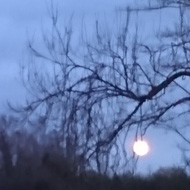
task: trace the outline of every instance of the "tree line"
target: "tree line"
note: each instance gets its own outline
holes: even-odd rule
[[[75,161],[68,157],[67,152],[61,145],[57,143],[57,139],[52,137],[51,133],[45,136],[41,136],[40,141],[37,134],[22,130],[15,129],[21,124],[15,117],[1,116],[0,119],[0,177],[0,190],[27,190],[61,190],[65,189],[86,190],[90,189],[94,190],[98,189],[103,190],[107,189],[116,190],[122,190],[126,189],[135,190],[153,190],[179,189],[188,190],[190,185],[190,177],[184,168],[180,167],[175,167],[161,168],[154,172],[146,175],[141,175],[137,174],[135,175],[129,171],[124,173],[116,174],[104,174],[100,173],[95,169],[88,168],[84,169],[81,161],[79,163],[80,157],[75,156]]]

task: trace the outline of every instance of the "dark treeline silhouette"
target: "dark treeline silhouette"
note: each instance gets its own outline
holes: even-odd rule
[[[61,146],[57,146],[57,142],[51,138],[51,132],[43,136],[42,134],[40,140],[38,138],[38,134],[29,132],[23,129],[18,130],[17,125],[19,124],[18,120],[13,117],[1,116],[0,121],[1,130],[0,135],[0,190],[62,190],[66,189],[93,190],[103,190],[107,189],[114,190],[122,190],[126,189],[133,190],[159,190],[178,189],[189,190],[190,184],[190,178],[185,171],[185,170],[179,167],[161,168],[154,173],[146,176],[134,175],[128,173],[111,175],[101,174],[91,169],[86,168],[85,170],[81,170],[81,162],[77,162],[77,158],[72,162],[70,158],[66,156],[66,152]]]

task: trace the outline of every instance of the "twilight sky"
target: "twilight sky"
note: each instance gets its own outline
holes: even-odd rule
[[[0,112],[6,111],[5,105],[5,101],[10,100],[13,102],[19,102],[26,97],[26,93],[19,80],[18,70],[18,64],[21,60],[23,55],[26,50],[26,44],[28,37],[34,35],[36,39],[40,36],[42,25],[49,25],[49,21],[47,8],[50,1],[46,0],[0,0],[0,90]],[[176,147],[177,143],[180,142],[176,135],[158,129],[154,130],[152,129],[146,134],[146,139],[149,143],[151,147],[150,153],[146,156],[140,159],[137,170],[143,173],[147,173],[151,170],[153,171],[162,166],[170,166],[181,163],[181,158],[179,150]],[[54,3],[59,5],[60,16],[70,17],[71,14],[74,14],[74,24],[79,25],[81,24],[83,16],[85,18],[87,27],[91,25],[97,17],[99,18],[106,15],[106,19],[109,21],[114,18],[114,11],[117,6],[124,7],[128,1],[126,0],[119,0],[121,1],[112,0],[53,0]],[[140,25],[140,31],[142,31],[142,37],[145,41],[150,32],[153,33],[161,26],[167,25],[169,21],[167,16],[163,20],[164,16],[157,13],[151,19],[150,21],[146,19],[150,16],[144,15],[144,22],[139,21]],[[158,21],[159,18],[159,26],[154,26],[154,21]],[[126,146],[128,149],[131,145],[130,138]],[[136,0],[136,2],[140,2],[140,0]]]

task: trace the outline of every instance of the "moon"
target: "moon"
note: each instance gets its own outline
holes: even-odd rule
[[[133,146],[133,151],[134,151],[136,155],[141,156],[142,156],[146,155],[149,151],[149,146],[147,142],[143,140],[139,140],[135,141],[135,142]]]

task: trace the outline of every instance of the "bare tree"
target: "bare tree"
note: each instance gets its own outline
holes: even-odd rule
[[[32,41],[29,41],[28,46],[30,59],[21,66],[24,85],[32,96],[25,104],[16,110],[22,113],[24,118],[31,122],[38,116],[45,124],[47,130],[55,129],[58,133],[59,139],[59,146],[66,147],[66,155],[74,161],[83,158],[81,162],[89,163],[85,167],[90,166],[102,173],[110,172],[111,167],[114,171],[119,170],[125,165],[129,167],[132,162],[129,155],[126,151],[126,143],[127,134],[131,133],[134,134],[134,138],[142,137],[150,127],[160,126],[175,131],[187,142],[189,141],[184,132],[189,128],[187,116],[189,113],[190,90],[188,84],[188,79],[190,75],[190,24],[188,23],[189,5],[189,1],[172,1],[166,0],[162,1],[155,1],[145,6],[125,9],[125,15],[121,14],[120,26],[118,30],[105,28],[96,20],[94,28],[95,34],[93,39],[89,40],[88,36],[83,29],[80,46],[74,41],[72,23],[72,18],[66,27],[60,27],[57,13],[52,5],[51,10],[52,28],[50,33],[43,33],[43,37],[45,48],[43,51],[36,48]],[[180,20],[169,28],[165,28],[153,39],[153,43],[147,43],[140,40],[138,26],[131,32],[135,35],[130,35],[130,26],[132,14],[145,11],[150,12],[169,8],[175,8]],[[179,126],[177,121],[182,121]]]

